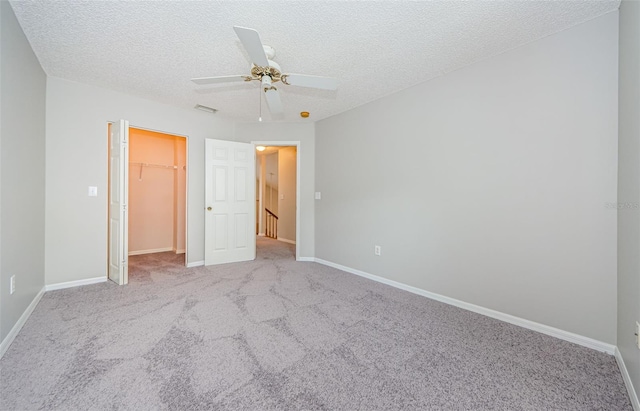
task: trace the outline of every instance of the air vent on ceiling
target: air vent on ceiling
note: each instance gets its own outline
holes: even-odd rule
[[[214,114],[219,110],[210,107],[198,104],[193,108],[200,110]]]

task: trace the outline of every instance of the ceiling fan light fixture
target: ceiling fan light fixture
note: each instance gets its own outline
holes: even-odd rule
[[[210,107],[198,104],[193,108],[203,111],[208,112],[212,114],[214,114],[219,110]]]

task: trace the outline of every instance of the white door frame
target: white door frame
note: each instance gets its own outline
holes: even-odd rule
[[[301,156],[301,141],[252,141],[255,151],[255,146],[287,147],[296,147],[296,261],[300,261],[301,238],[300,233],[300,186]],[[260,210],[261,214],[262,210]]]
[[[189,257],[189,238],[188,234],[189,230],[189,166],[189,136],[176,133],[163,131],[129,124],[129,128],[133,128],[167,135],[171,135],[176,137],[185,138],[185,153],[186,157],[185,160],[186,164],[185,177],[185,251],[185,259],[184,264],[188,267]],[[125,182],[125,189],[128,194],[129,186],[128,177]],[[107,123],[112,126],[118,122],[116,121],[108,121]],[[107,212],[108,214],[109,202],[109,194],[107,197]],[[111,193],[111,187],[108,187],[108,193]],[[128,171],[129,169],[129,164],[125,164]],[[110,239],[107,237],[107,244],[109,244]],[[107,236],[109,236],[109,232],[107,229]],[[108,132],[108,139],[111,139]],[[109,144],[109,150],[111,150],[111,146]],[[107,275],[108,273],[108,265],[107,267]],[[109,165],[108,167],[108,174],[109,172]],[[127,230],[127,236],[128,234],[128,228]]]

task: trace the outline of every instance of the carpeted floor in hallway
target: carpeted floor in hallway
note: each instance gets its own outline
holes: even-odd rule
[[[401,409],[460,410],[632,410],[619,370],[612,356],[444,304],[315,263],[296,262],[292,245],[260,237],[256,261],[210,267],[184,268],[182,257],[167,253],[130,257],[130,285],[123,286],[107,283],[47,292],[0,362],[0,410],[388,410]]]

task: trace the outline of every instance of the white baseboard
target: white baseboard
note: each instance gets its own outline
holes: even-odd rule
[[[303,262],[314,262],[317,260],[313,257],[298,257],[296,261]]]
[[[186,252],[186,250],[184,249],[172,249],[172,251],[176,254],[185,254]]]
[[[18,334],[37,305],[44,294],[45,288],[43,287],[34,298],[27,308],[21,316],[8,334],[2,341],[0,344],[0,357],[1,359]]]
[[[295,241],[280,237],[278,237],[277,240],[280,241],[291,244],[295,245],[296,243]]]
[[[186,267],[189,268],[201,266],[204,266],[205,264],[205,262],[203,261],[197,261],[193,262],[187,263]]]
[[[105,276],[97,277],[86,279],[66,282],[51,284],[45,286],[45,291],[50,291],[63,289],[81,286],[94,284],[104,282],[105,282],[109,279]]]
[[[615,351],[615,358],[621,373],[631,402],[633,407],[634,411],[640,411],[640,402],[637,395],[622,356],[618,348],[616,346]]]
[[[357,275],[438,301],[480,314],[545,334],[586,347],[613,355],[616,349],[615,345],[596,340],[591,338],[559,329],[511,315],[451,298],[401,283],[328,261],[317,258],[314,258],[315,262]]]
[[[135,255],[139,255],[155,253],[171,251],[174,251],[173,247],[165,247],[167,248],[149,249],[147,250],[129,251],[128,255],[131,256]]]
[[[264,233],[258,233],[257,235],[261,237],[265,237],[267,235]]]

